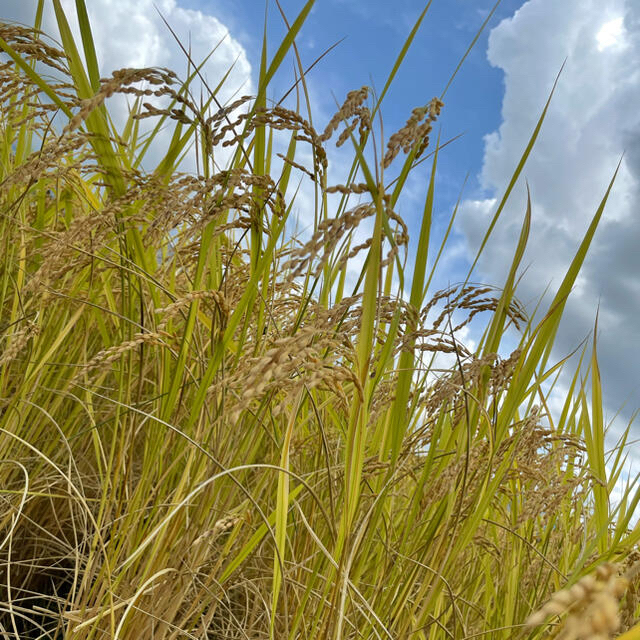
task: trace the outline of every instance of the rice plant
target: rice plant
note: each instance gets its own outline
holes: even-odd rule
[[[351,92],[324,128],[315,128],[295,39],[314,2],[306,2],[270,61],[263,55],[256,94],[221,105],[214,88],[203,102],[194,100],[189,87],[198,80],[198,60],[184,80],[168,69],[120,69],[101,79],[84,0],[77,0],[82,42],[75,42],[59,0],[53,0],[61,41],[57,44],[40,31],[41,0],[33,29],[0,22],[0,241],[0,389],[0,633],[3,638],[116,639],[377,639],[637,638],[640,529],[632,518],[640,496],[632,481],[616,503],[610,498],[624,468],[628,428],[612,452],[607,451],[596,340],[582,351],[560,416],[548,410],[554,380],[568,361],[548,362],[562,312],[601,218],[615,173],[552,302],[534,323],[516,297],[516,284],[532,218],[529,200],[505,281],[481,284],[470,279],[435,292],[432,283],[450,234],[439,244],[431,236],[438,155],[442,146],[431,131],[446,103],[442,95],[408,112],[407,125],[384,140],[377,124],[381,104],[427,10],[416,21],[379,97],[368,86]],[[396,208],[411,172],[425,160],[431,166],[420,228],[409,230]],[[266,100],[275,73],[289,53],[298,61],[295,109]],[[300,182],[313,193],[312,232],[296,234],[292,221]],[[480,249],[498,221],[545,119],[550,95]],[[328,166],[337,145],[350,149],[352,166],[341,182],[330,182]],[[154,167],[142,169],[150,145],[164,127],[171,138]],[[129,120],[119,129],[109,114],[110,98],[129,97]],[[485,329],[476,349],[462,343],[460,329],[471,322]],[[179,162],[190,147],[198,150],[199,172],[182,173]],[[409,233],[419,238],[408,267]],[[517,348],[504,351],[506,335],[517,335]],[[287,154],[274,153],[275,140],[286,140]]]

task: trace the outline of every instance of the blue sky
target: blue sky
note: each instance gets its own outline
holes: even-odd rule
[[[593,329],[599,306],[599,353],[608,418],[625,403],[620,427],[640,405],[640,341],[637,328],[640,312],[640,2],[634,0],[503,0],[446,96],[444,112],[439,122],[444,140],[463,132],[464,136],[442,152],[439,165],[436,208],[440,220],[447,220],[466,174],[470,174],[444,274],[453,282],[463,279],[500,198],[525,147],[563,61],[567,61],[540,137],[481,261],[475,279],[501,286],[517,239],[526,203],[524,177],[531,187],[533,210],[532,227],[519,294],[522,301],[533,305],[549,286],[551,294],[561,279],[624,151],[621,168],[590,253],[568,304],[554,356],[560,358],[574,349]],[[308,76],[316,121],[321,129],[346,93],[365,84],[381,89],[393,61],[424,4],[416,0],[318,0],[297,41],[306,65],[341,38],[346,38]],[[493,4],[487,0],[434,0],[422,27],[382,108],[386,136],[401,127],[413,107],[421,105],[440,93]],[[202,59],[224,36],[224,41],[205,69],[210,78],[215,79],[237,60],[230,82],[244,94],[255,90],[264,17],[264,0],[158,0],[154,2],[183,40],[190,38],[195,59]],[[152,0],[89,0],[88,7],[104,75],[122,66],[168,66],[184,73],[184,58],[159,18]],[[428,172],[426,165],[413,181],[400,211],[415,234]],[[37,0],[3,0],[0,17],[31,23]],[[272,53],[284,31],[275,3],[269,0],[268,37]],[[294,19],[302,0],[281,0],[289,20]],[[293,77],[290,61],[279,77],[283,89]],[[54,29],[51,11],[45,15],[45,29]],[[73,15],[74,1],[61,0]]]
[[[367,0],[317,0],[297,42],[305,62],[309,64],[331,46],[344,38],[311,72],[311,79],[315,86],[326,88],[326,92],[319,94],[324,111],[329,112],[335,107],[334,95],[339,102],[348,91],[366,84],[381,89],[396,57],[425,4],[416,0]],[[385,125],[390,132],[402,126],[411,109],[441,94],[455,68],[494,5],[494,1],[454,0],[434,0],[394,83],[383,110]],[[469,185],[473,188],[483,157],[483,136],[499,127],[503,73],[487,63],[486,53],[489,31],[504,18],[512,15],[523,4],[522,0],[503,0],[447,93],[446,106],[441,121],[449,135],[465,134],[442,157],[442,187],[449,200],[455,200],[467,171],[471,172]],[[234,3],[215,0],[183,0],[181,6],[218,15],[246,50],[253,68],[258,69],[263,32],[264,3],[259,0],[242,0]],[[284,32],[283,23],[274,2],[268,8],[269,37],[273,52]],[[299,0],[284,0],[281,4],[289,20],[294,19],[302,4]],[[286,83],[291,79],[290,67],[286,67]]]

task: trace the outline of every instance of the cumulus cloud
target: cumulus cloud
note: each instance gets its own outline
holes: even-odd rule
[[[215,53],[204,67],[204,74],[213,83],[217,83],[230,67],[235,66],[225,89],[228,96],[250,81],[251,68],[245,51],[238,41],[233,38],[224,24],[216,17],[197,10],[184,9],[174,0],[92,0],[87,6],[102,75],[106,75],[114,69],[125,67],[165,66],[178,71],[186,71],[187,59],[163,22],[160,13],[167,21],[196,61],[200,62],[216,47]],[[1,18],[32,24],[37,4],[36,0],[4,0]],[[58,34],[52,2],[47,2],[44,8],[43,31],[52,34]],[[79,42],[79,32],[75,17],[76,13],[74,0],[62,0],[62,5]]]
[[[483,191],[464,205],[459,225],[472,251],[476,250],[495,211],[496,196],[501,196],[526,146],[560,66],[567,61],[538,141],[523,172],[531,188],[533,208],[530,242],[523,264],[529,267],[520,290],[521,300],[536,302],[550,282],[552,291],[559,285],[622,155],[626,152],[590,254],[572,294],[558,338],[556,356],[568,354],[593,329],[598,304],[601,308],[598,329],[600,364],[609,416],[628,400],[624,413],[628,416],[640,405],[640,371],[637,328],[640,315],[640,250],[640,109],[640,5],[632,0],[529,0],[510,18],[503,21],[490,33],[488,55],[490,63],[504,71],[504,93],[501,128],[485,137],[485,151],[480,180]],[[478,266],[485,280],[501,285],[511,260],[526,205],[525,186],[522,178]]]
[[[193,59],[198,64],[216,49],[201,70],[208,85],[214,89],[229,69],[232,69],[216,97],[222,105],[236,96],[250,94],[253,90],[251,66],[244,48],[229,32],[226,26],[216,17],[201,11],[186,9],[174,0],[92,0],[86,3],[102,77],[109,76],[113,70],[126,67],[166,67],[175,71],[182,78],[187,78],[187,58],[163,21],[161,15],[165,18]],[[37,4],[36,0],[3,0],[0,18],[29,25],[33,24]],[[43,18],[43,30],[54,37],[59,33],[52,3],[47,1]],[[81,46],[80,34],[76,18],[75,1],[62,0],[62,5],[73,30],[79,50]],[[128,107],[123,99],[110,106],[110,113],[120,127],[126,119]],[[157,155],[169,138],[168,130],[158,140],[150,155]],[[195,97],[199,100],[199,84],[194,83]],[[193,155],[185,167],[193,168]],[[152,123],[143,121],[145,127],[149,128]],[[153,156],[149,162],[153,166]]]

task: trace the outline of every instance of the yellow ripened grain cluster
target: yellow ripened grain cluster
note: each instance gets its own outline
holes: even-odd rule
[[[383,166],[388,168],[401,150],[406,154],[410,151],[414,144],[420,143],[415,154],[418,159],[421,156],[429,144],[429,134],[433,128],[433,123],[439,115],[444,104],[439,98],[434,98],[431,102],[425,106],[413,109],[411,116],[407,121],[404,127],[390,137],[387,147],[387,151],[384,157]]]
[[[24,323],[24,327],[3,336],[4,342],[0,356],[0,365],[6,365],[16,358],[28,343],[31,337],[38,334],[40,330],[37,324],[26,320]]]
[[[333,115],[319,139],[322,143],[329,140],[342,123],[346,123],[349,119],[354,118],[353,122],[349,124],[339,138],[337,144],[339,146],[343,144],[359,122],[362,134],[368,126],[370,129],[370,114],[368,108],[362,106],[369,94],[369,88],[365,86],[358,90],[354,90],[349,92],[344,102],[337,112]]]
[[[554,637],[563,640],[609,640],[620,627],[619,603],[628,588],[629,580],[619,574],[619,567],[614,564],[607,563],[599,566],[594,574],[589,574],[583,577],[571,587],[557,592],[552,597],[549,602],[527,619],[527,624],[531,626],[541,625],[549,616],[560,616],[568,612],[567,617],[563,624],[561,632]]]

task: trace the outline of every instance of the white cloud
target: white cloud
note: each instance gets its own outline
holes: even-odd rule
[[[101,74],[107,78],[113,70],[126,67],[166,67],[172,69],[183,79],[187,77],[187,58],[163,21],[158,11],[163,15],[197,65],[215,48],[214,52],[202,69],[202,73],[210,88],[215,88],[229,68],[233,68],[217,96],[220,103],[224,104],[235,96],[250,94],[253,90],[251,75],[252,69],[244,49],[217,17],[198,11],[183,8],[174,0],[91,0],[86,2]],[[18,21],[27,25],[32,25],[37,4],[36,0],[3,0],[1,19]],[[82,50],[74,0],[62,0],[62,6],[73,30],[78,48]],[[58,30],[52,2],[46,2],[42,28],[46,33],[57,38]],[[127,113],[126,101],[117,99],[109,108],[118,126],[123,126]],[[150,166],[170,137],[169,131],[160,136],[150,153]],[[200,84],[196,82],[192,87],[195,99],[199,100]],[[149,130],[155,123],[144,121],[143,130]],[[194,168],[193,155],[184,167]]]
[[[622,17],[617,17],[604,23],[598,32],[596,36],[599,51],[612,47],[623,47],[625,44],[625,31]]]
[[[486,137],[484,160],[480,180],[484,192],[463,204],[459,228],[466,236],[473,256],[495,211],[495,198],[502,195],[526,146],[562,62],[568,59],[536,145],[479,265],[484,281],[502,285],[515,248],[526,205],[525,176],[531,188],[533,212],[529,247],[522,264],[528,268],[519,293],[522,300],[535,303],[550,282],[552,291],[558,286],[603,195],[621,155],[626,154],[588,258],[568,304],[565,320],[559,332],[556,355],[566,355],[593,329],[597,307],[601,307],[598,329],[598,347],[605,397],[610,416],[627,400],[623,415],[630,415],[640,404],[640,372],[637,328],[640,315],[640,252],[637,248],[640,234],[640,5],[632,0],[529,0],[510,18],[502,21],[490,34],[488,56],[491,64],[504,70],[504,93],[501,128]]]
[[[204,72],[212,82],[217,82],[232,64],[236,65],[228,85],[236,89],[250,78],[251,69],[244,49],[231,35],[218,18],[200,11],[184,9],[174,0],[92,0],[86,3],[102,75],[107,75],[114,69],[125,67],[166,66],[178,72],[186,70],[187,60],[162,20],[161,13],[197,62],[201,61],[216,45],[221,44],[205,67]],[[4,0],[1,19],[19,21],[25,24],[32,24],[37,4],[36,0]],[[52,35],[58,34],[52,2],[47,2],[45,6],[43,30]],[[62,6],[80,46],[79,32],[77,26],[74,0],[62,0]]]

